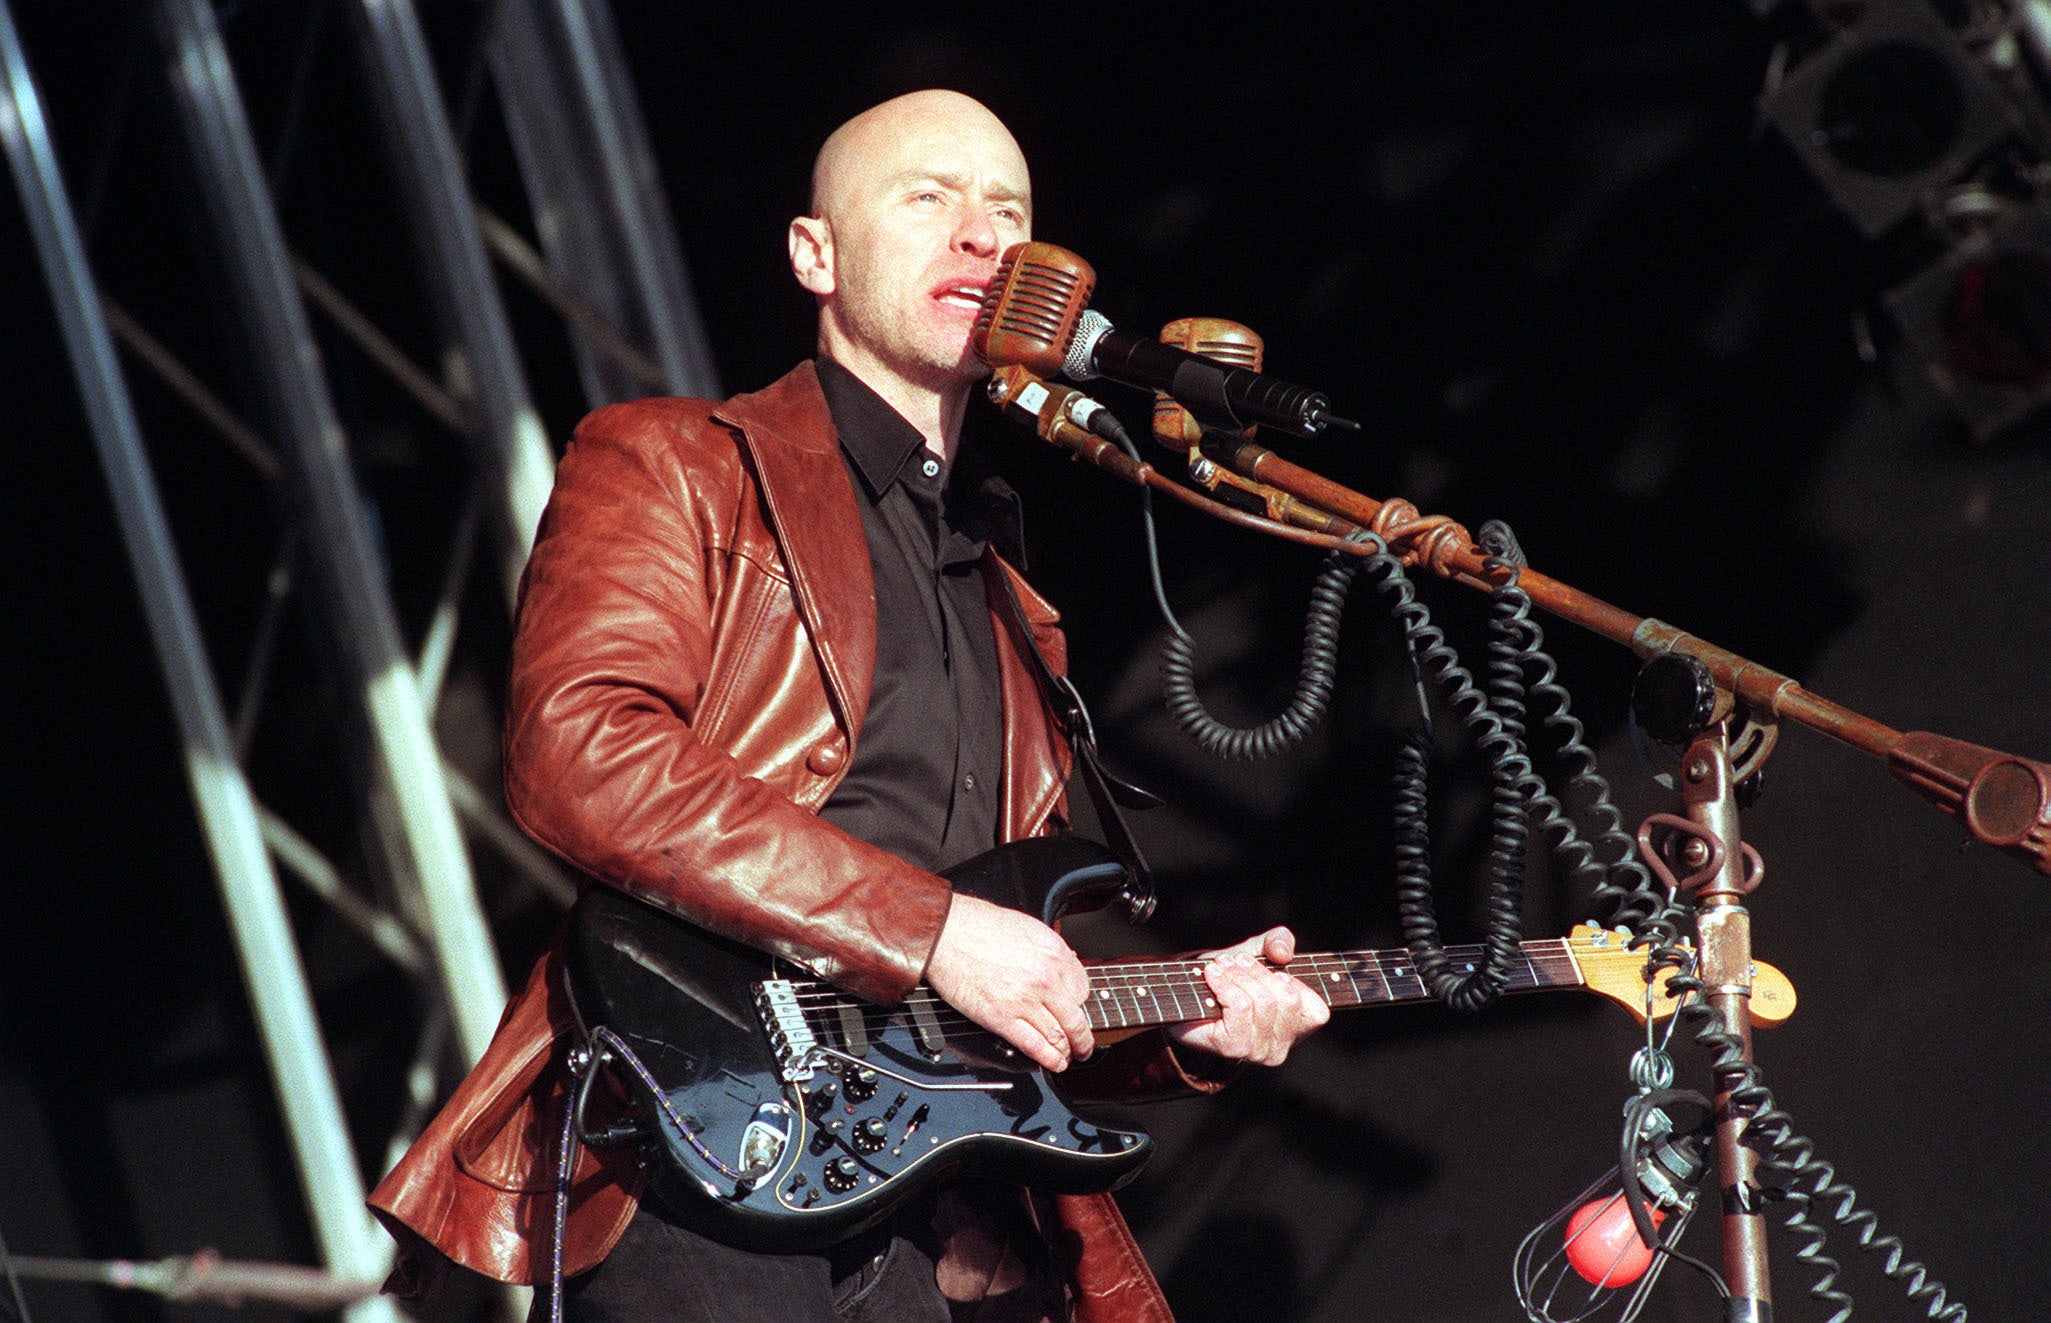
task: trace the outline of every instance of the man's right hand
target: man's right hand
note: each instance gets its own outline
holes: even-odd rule
[[[1007,1041],[1044,1069],[1057,1072],[1094,1050],[1091,1030],[1083,1011],[1088,994],[1087,974],[1077,956],[1050,927],[1023,913],[957,892],[926,968],[927,983],[945,1000],[979,1025]]]

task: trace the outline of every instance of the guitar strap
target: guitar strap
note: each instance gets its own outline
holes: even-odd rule
[[[1131,922],[1144,922],[1153,911],[1157,899],[1151,873],[1120,809],[1142,810],[1157,807],[1164,801],[1149,791],[1115,775],[1104,765],[1088,709],[1069,677],[1057,673],[1040,650],[1030,622],[1005,567],[1000,563],[985,566],[996,580],[1022,650],[1030,659],[1044,696],[1075,754],[1077,769],[1094,805],[1108,847],[1131,876],[1121,899]]]

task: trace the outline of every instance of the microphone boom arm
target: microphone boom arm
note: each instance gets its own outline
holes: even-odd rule
[[[1158,491],[1208,515],[1236,525],[1309,546],[1331,549],[1353,525],[1269,487],[1266,493],[1272,517],[1264,518],[1193,490],[1071,419],[1066,400],[1081,393],[1048,383],[1029,368],[1014,364],[995,369],[987,388],[990,399],[1044,439],[1069,451],[1075,458],[1139,486]]]
[[[1675,654],[1701,662],[1718,689],[1744,704],[1756,720],[1793,721],[1885,762],[1895,777],[1942,811],[1960,820],[1974,837],[2051,876],[2051,765],[1930,732],[1901,732],[1804,689],[1796,680],[1656,619],[1637,616],[1531,568],[1523,566],[1517,582],[1538,607],[1627,648],[1644,661]],[[1407,565],[1486,591],[1507,578],[1507,571],[1495,569],[1467,529],[1445,516],[1426,516],[1406,500],[1379,501],[1330,480],[1240,437],[1212,432],[1204,443],[1205,456],[1235,472],[1375,533]]]

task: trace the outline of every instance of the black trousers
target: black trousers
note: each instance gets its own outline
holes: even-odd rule
[[[642,1203],[613,1252],[595,1269],[565,1283],[565,1323],[949,1323],[952,1313],[935,1280],[936,1245],[908,1228],[918,1225],[901,1216],[858,1238],[819,1253],[765,1254],[733,1249],[673,1223],[650,1198]],[[547,1323],[547,1287],[538,1287],[529,1323]]]

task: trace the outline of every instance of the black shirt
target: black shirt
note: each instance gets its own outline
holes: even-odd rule
[[[871,693],[848,772],[821,812],[833,824],[922,868],[941,870],[997,844],[1002,763],[1002,718],[994,633],[981,563],[986,541],[1016,542],[1017,499],[999,480],[978,478],[964,462],[949,467],[927,450],[920,432],[850,372],[822,357],[816,367],[856,490],[877,593],[877,658]]]

